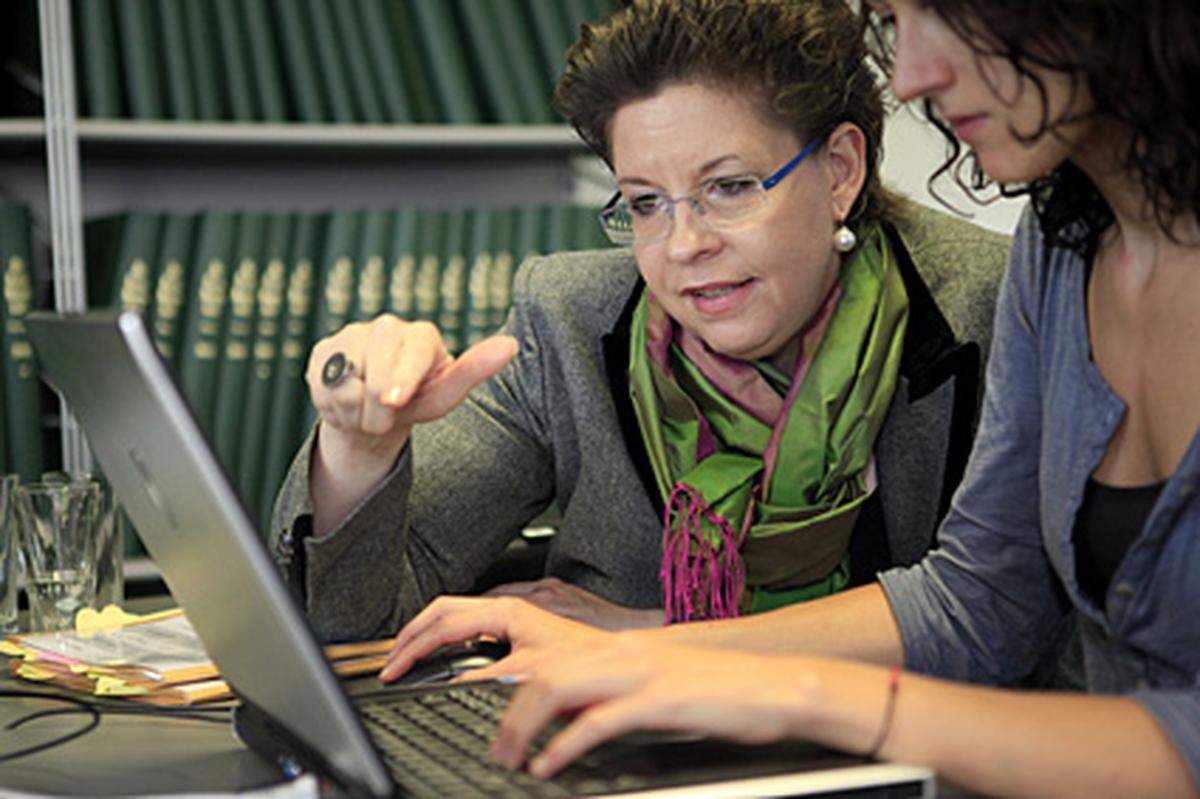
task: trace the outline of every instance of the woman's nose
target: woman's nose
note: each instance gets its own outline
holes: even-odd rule
[[[890,84],[893,94],[902,102],[935,96],[953,81],[953,71],[948,57],[947,48],[954,35],[942,20],[931,12],[920,12],[905,19],[897,19]]]
[[[668,255],[675,262],[689,262],[704,253],[711,251],[720,239],[705,220],[703,214],[693,202],[684,199],[674,204],[667,241]]]

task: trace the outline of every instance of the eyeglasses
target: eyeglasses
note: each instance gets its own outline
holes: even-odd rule
[[[719,176],[703,182],[697,194],[674,197],[653,192],[639,193],[630,200],[618,191],[599,214],[600,223],[611,242],[618,244],[649,244],[664,240],[669,236],[674,224],[674,208],[676,203],[686,201],[700,220],[712,229],[725,229],[755,219],[767,206],[766,192],[778,184],[817,147],[819,139],[810,143],[797,155],[777,171],[763,179],[753,175]]]

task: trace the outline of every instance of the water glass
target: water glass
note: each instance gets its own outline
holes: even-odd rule
[[[40,476],[43,483],[96,483],[99,487],[99,505],[95,528],[97,537],[95,571],[96,588],[95,607],[99,610],[108,605],[121,605],[124,597],[125,531],[127,527],[127,518],[122,510],[108,481],[102,473],[83,472],[47,471]]]
[[[101,507],[100,487],[96,482],[32,482],[18,486],[15,493],[16,513],[27,573],[26,592],[29,600],[31,627],[35,631],[73,629],[75,614],[80,608],[94,606],[96,599],[96,565],[97,521]]]
[[[0,635],[17,632],[17,603],[18,583],[20,576],[20,550],[13,507],[14,494],[18,481],[17,475],[0,475]]]

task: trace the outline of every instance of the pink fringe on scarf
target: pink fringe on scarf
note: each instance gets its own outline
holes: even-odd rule
[[[744,588],[744,570],[739,553],[741,541],[732,531],[727,520],[710,509],[699,492],[686,484],[678,483],[672,491],[664,511],[663,553],[660,574],[663,586],[666,625],[694,620],[731,618],[739,615],[739,604]],[[702,532],[701,520],[706,521],[720,531],[721,539],[719,547],[714,547]]]

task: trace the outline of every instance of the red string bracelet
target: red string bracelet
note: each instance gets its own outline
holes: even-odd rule
[[[888,692],[882,722],[879,731],[873,744],[867,752],[866,757],[876,759],[890,732],[895,711],[901,671],[900,666],[892,666],[888,675]]]

